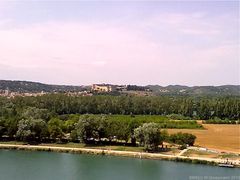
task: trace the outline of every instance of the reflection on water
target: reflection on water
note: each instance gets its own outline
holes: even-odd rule
[[[204,165],[199,165],[183,163],[178,163],[169,161],[151,160],[138,159],[106,156],[84,155],[62,153],[44,152],[14,151],[0,150],[0,180],[171,180],[204,179],[204,176],[211,178],[226,177],[230,179],[233,178],[240,180],[239,175],[239,169],[232,169],[216,167]]]

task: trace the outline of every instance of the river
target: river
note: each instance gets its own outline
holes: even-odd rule
[[[236,168],[232,169],[210,166],[175,162],[171,161],[151,160],[106,156],[72,154],[65,153],[44,152],[5,150],[0,150],[0,180],[189,180],[204,180],[209,179],[214,180],[218,179],[231,180],[240,180],[240,170]]]

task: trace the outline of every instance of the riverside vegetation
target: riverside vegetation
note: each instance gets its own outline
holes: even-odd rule
[[[80,142],[85,144],[106,145],[123,145],[136,146],[138,141],[138,146],[143,146],[146,150],[155,151],[159,151],[158,147],[163,141],[167,141],[183,145],[187,144],[192,145],[197,137],[188,133],[179,133],[168,135],[166,131],[161,130],[160,124],[152,122],[146,123],[142,123],[138,121],[133,120],[127,121],[120,121],[108,119],[103,115],[83,115],[79,116],[79,120],[72,119],[64,121],[57,118],[53,118],[46,122],[42,119],[37,119],[33,112],[33,111],[37,109],[28,109],[24,118],[18,122],[16,132],[13,136],[14,140],[22,141],[30,143],[38,143],[45,142],[50,143],[58,141],[59,142]],[[2,135],[4,134],[4,128],[2,128]],[[78,116],[73,116],[74,119]],[[8,135],[6,139],[9,139]],[[4,139],[4,136],[1,138]],[[6,126],[5,130],[7,130]]]
[[[188,133],[180,133],[168,135],[167,131],[162,130],[165,128],[181,128],[192,129],[203,128],[192,118],[199,119],[220,118],[226,122],[228,119],[239,120],[239,98],[228,97],[220,98],[210,98],[176,97],[169,96],[161,97],[112,96],[73,97],[61,94],[53,94],[37,97],[17,97],[12,99],[0,98],[0,136],[2,140],[14,140],[38,143],[45,142],[66,142],[70,141],[77,142],[82,142],[86,144],[101,144],[112,145],[121,144],[132,146],[143,146],[146,150],[155,151],[159,150],[158,145],[165,141],[182,145],[193,145],[196,137]]]

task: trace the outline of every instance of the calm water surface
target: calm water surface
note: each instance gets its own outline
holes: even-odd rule
[[[34,152],[24,151],[4,150],[0,150],[0,180],[189,180],[206,180],[203,178],[209,178],[207,179],[216,178],[221,179],[225,177],[229,180],[239,180],[240,170],[238,169],[232,169],[202,165],[198,165],[183,163],[179,163],[168,161],[152,160],[148,160],[128,158],[105,156],[85,155],[49,152]]]

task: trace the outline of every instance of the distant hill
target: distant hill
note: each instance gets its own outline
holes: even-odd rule
[[[234,95],[239,96],[240,94],[240,85],[232,85],[214,86],[195,86],[191,87],[178,85],[170,85],[165,87],[157,85],[149,85],[148,87],[152,90],[154,94],[159,95],[201,95]]]
[[[73,92],[85,90],[88,87],[80,86],[75,86],[57,85],[52,85],[35,82],[25,81],[16,81],[4,80],[0,80],[0,90],[8,90],[14,92],[32,92],[32,93],[44,91],[45,92],[60,92],[73,91]]]
[[[222,95],[233,95],[240,96],[240,85],[234,85],[212,86],[193,86],[193,87],[178,85],[161,86],[157,85],[139,86],[132,85],[128,87],[132,87],[134,88],[138,87],[143,88],[151,90],[153,94],[158,95],[217,95],[221,96]],[[39,82],[21,81],[0,80],[0,90],[8,90],[14,92],[32,92],[32,93],[44,91],[45,92],[76,92],[86,90],[90,90],[90,86],[79,86],[57,85],[52,85],[40,83]],[[138,90],[140,89],[135,89]]]

